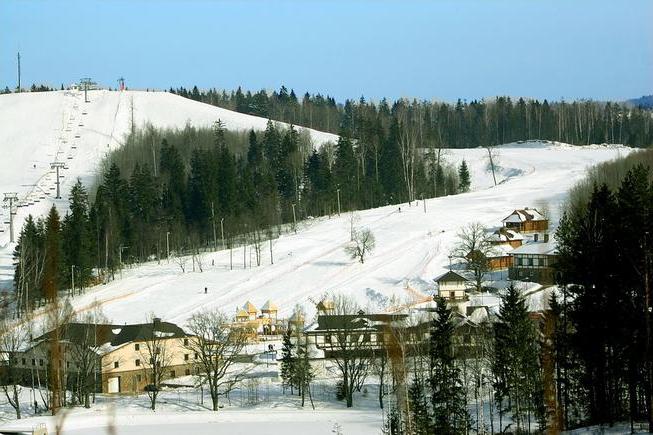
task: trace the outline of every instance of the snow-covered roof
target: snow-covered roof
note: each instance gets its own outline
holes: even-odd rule
[[[524,240],[524,236],[520,233],[516,231],[502,227],[493,231],[489,236],[489,240],[493,242],[504,242]]]
[[[528,221],[543,221],[548,219],[543,215],[535,208],[525,208],[523,209],[518,209],[514,210],[511,214],[502,220],[502,222],[507,223],[520,223]]]
[[[516,248],[509,253],[512,255],[526,254],[543,255],[557,255],[557,244],[554,242],[532,242],[534,243],[529,243]]]
[[[514,249],[512,246],[507,243],[503,243],[496,245],[492,246],[492,250],[488,253],[487,257],[489,258],[502,257],[508,256]]]
[[[451,282],[470,281],[470,279],[465,276],[464,275],[464,274],[452,271],[447,271],[447,272],[435,278],[434,277],[434,281],[439,283],[444,282]]]

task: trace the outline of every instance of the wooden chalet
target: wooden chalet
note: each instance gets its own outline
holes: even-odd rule
[[[513,280],[529,281],[544,284],[553,284],[555,275],[554,265],[557,258],[557,247],[555,242],[530,243],[513,250],[510,254],[513,258],[513,264],[509,269],[509,278]]]
[[[515,209],[512,213],[502,220],[503,225],[506,229],[515,231],[521,233],[544,233],[548,231],[549,225],[548,219],[535,208],[525,208],[523,209]]]
[[[463,274],[451,270],[434,279],[438,286],[438,296],[439,296],[451,302],[463,301],[467,300],[466,292],[473,287],[473,282]]]

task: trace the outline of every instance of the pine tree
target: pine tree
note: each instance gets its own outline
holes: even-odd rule
[[[291,394],[294,394],[294,384],[293,382],[296,377],[296,359],[293,354],[293,350],[295,346],[292,342],[292,338],[290,328],[288,328],[283,337],[281,367],[281,377],[283,382],[284,390],[288,385],[291,389]]]
[[[464,193],[469,191],[471,185],[470,174],[465,160],[463,159],[459,167],[458,173],[459,181],[459,188],[460,192]]]
[[[430,362],[429,369],[430,375],[431,401],[433,416],[434,433],[451,434],[465,433],[469,427],[470,423],[460,369],[456,365],[453,346],[453,336],[454,328],[451,310],[444,299],[437,297],[436,316],[431,322],[429,356]]]
[[[414,377],[409,388],[408,393],[410,404],[410,411],[412,415],[412,435],[426,435],[432,433],[432,425],[431,418],[428,407],[425,388],[421,381],[418,377]]]
[[[44,293],[45,297],[48,301],[52,301],[56,298],[62,282],[62,274],[61,236],[60,232],[61,228],[60,218],[55,206],[52,206],[46,220],[44,270],[43,281]]]
[[[530,430],[531,416],[541,422],[544,413],[543,404],[543,389],[538,358],[539,354],[538,340],[534,326],[529,316],[525,301],[515,286],[511,284],[502,297],[498,322],[494,325],[495,339],[493,363],[494,376],[499,381],[495,383],[496,395],[500,409],[506,409],[512,412],[512,419],[517,431]]]

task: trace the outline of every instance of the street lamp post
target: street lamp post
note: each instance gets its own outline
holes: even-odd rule
[[[295,235],[296,233],[296,218],[295,207],[295,203],[292,203],[293,220],[293,228]]]
[[[74,273],[75,265],[71,265],[71,296],[74,296],[75,283],[74,278]]]

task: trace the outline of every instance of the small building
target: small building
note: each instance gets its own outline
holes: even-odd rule
[[[502,220],[504,228],[525,234],[534,233],[539,233],[544,234],[548,232],[549,224],[548,219],[535,208],[525,208],[523,209],[515,209],[512,213]]]
[[[389,328],[404,327],[403,322],[408,316],[404,314],[367,314],[360,312],[356,314],[334,315],[319,315],[316,327],[306,332],[309,336],[313,337],[314,343],[317,348],[324,351],[325,358],[333,357],[343,352],[363,352],[370,355],[382,350],[386,347],[387,332]]]
[[[462,301],[467,300],[466,291],[474,286],[471,280],[462,274],[453,271],[449,271],[434,279],[438,286],[438,295],[448,301]]]
[[[276,320],[277,319],[278,309],[277,305],[275,304],[270,300],[269,300],[262,306],[261,311],[262,315],[269,317],[268,318]]]
[[[110,393],[134,393],[143,391],[151,382],[150,351],[154,351],[152,344],[155,340],[160,349],[165,348],[168,361],[167,371],[163,377],[168,379],[191,374],[195,356],[188,348],[191,337],[175,324],[161,321],[158,317],[152,322],[141,324],[123,325],[71,323],[62,327],[59,333],[59,364],[63,369],[63,384],[72,389],[79,379],[81,359],[86,355],[95,355],[94,374],[95,389],[99,392]],[[16,355],[16,368],[23,371],[26,379],[31,379],[35,371],[40,372],[41,379],[45,379],[50,363],[53,332],[49,332],[33,340],[26,350]]]
[[[248,322],[250,319],[249,313],[244,309],[242,308],[238,310],[237,310],[235,318],[236,322]]]
[[[555,242],[544,242],[540,243],[530,243],[513,250],[510,254],[513,258],[513,264],[509,269],[509,278],[513,280],[529,281],[544,284],[553,284],[555,279],[555,272],[554,267],[557,257],[557,246]]]
[[[517,231],[503,227],[499,227],[501,228],[492,229],[489,238],[490,243],[495,246],[508,245],[513,249],[518,247],[522,245],[524,240],[524,236]]]
[[[513,247],[507,243],[494,245],[491,251],[487,256],[488,262],[488,268],[491,270],[499,270],[506,269],[512,266],[512,258],[510,254],[513,250]]]

